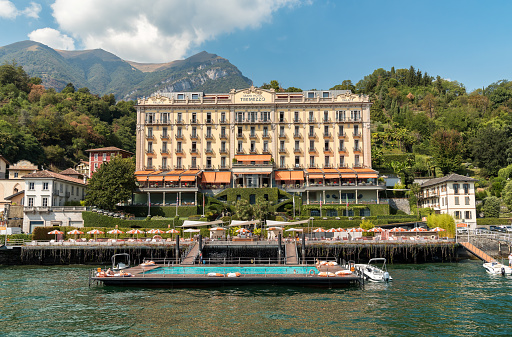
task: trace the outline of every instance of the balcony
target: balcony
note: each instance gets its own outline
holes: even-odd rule
[[[325,118],[324,116],[323,121],[323,123],[330,123],[331,122],[331,118],[329,117]]]
[[[298,133],[294,133],[293,137],[295,138],[293,139],[303,139],[302,134]]]
[[[266,133],[268,134],[263,134],[262,138],[265,139],[271,139],[271,138],[270,134]]]
[[[344,138],[348,135],[344,132],[342,133],[338,133],[338,138]]]
[[[175,153],[178,154],[184,154],[184,152],[182,148],[179,148],[175,150]]]
[[[205,149],[205,154],[214,154],[213,149],[209,148]]]
[[[278,123],[287,123],[287,119],[285,118],[279,118]]]
[[[148,149],[144,152],[148,155],[154,155],[155,154],[153,149]]]
[[[286,154],[287,152],[288,151],[284,148],[279,148],[279,153],[282,154]]]
[[[199,140],[199,138],[198,134],[192,134],[190,137],[191,140]]]
[[[167,149],[161,149],[160,152],[162,155],[168,155],[169,154],[169,150]]]
[[[205,137],[206,140],[214,140],[214,138],[212,134],[207,134]]]
[[[302,149],[298,148],[294,148],[294,153],[297,154],[301,154],[302,153]]]
[[[347,151],[348,150],[344,147],[342,147],[338,149],[338,152],[342,153],[340,152],[346,153]]]
[[[353,132],[353,137],[356,138],[360,138],[362,136],[361,132]]]
[[[323,168],[333,168],[334,165],[330,163],[324,163]]]
[[[309,153],[317,153],[317,151],[314,147],[310,148],[312,147],[309,148]]]
[[[228,124],[228,122],[225,118],[221,118],[220,120],[220,124]]]
[[[333,153],[332,148],[328,147],[330,148],[324,148],[324,153]]]
[[[170,134],[163,134],[159,137],[163,140],[168,140],[170,138],[169,135]]]
[[[237,134],[236,137],[238,139],[245,139],[244,135],[242,134]]]
[[[223,133],[225,134],[221,134],[220,137],[220,139],[227,140],[228,139],[227,134]]]
[[[152,140],[150,139],[154,140],[154,135],[152,134],[148,134],[147,136],[146,134],[146,139],[148,140]]]
[[[354,147],[353,150],[355,152],[361,152],[362,151],[361,147]]]
[[[332,138],[332,134],[329,132],[325,133],[323,133],[323,138]]]
[[[199,152],[197,148],[193,148],[189,150],[190,154],[199,154]]]
[[[191,119],[190,124],[198,124],[198,120],[196,118],[192,118],[194,119]]]
[[[313,139],[317,139],[316,134],[314,133],[308,133],[308,138]]]
[[[287,137],[285,133],[279,133],[279,139],[287,139]]]
[[[341,118],[337,118],[335,121],[335,122],[340,123],[344,122],[347,120],[343,117]]]
[[[293,123],[301,123],[301,119],[299,118],[294,118],[293,121]]]
[[[184,139],[183,134],[176,134],[175,137],[176,140],[183,140]]]
[[[205,123],[208,124],[213,124],[213,120],[211,119],[206,119]]]
[[[262,154],[271,154],[271,153],[269,149],[263,149]]]
[[[258,136],[255,134],[250,134],[249,138],[252,139],[258,139]]]
[[[317,165],[314,163],[309,163],[308,168],[317,168]]]
[[[258,154],[257,150],[255,149],[251,149],[250,152],[250,154]]]
[[[184,123],[183,119],[176,119],[175,122],[175,124],[183,124]]]
[[[236,154],[244,154],[245,153],[243,149],[237,149]]]
[[[228,152],[226,148],[221,148],[219,152],[221,154],[228,154]]]
[[[308,118],[308,123],[316,123],[316,119],[314,118],[310,118],[312,117]]]

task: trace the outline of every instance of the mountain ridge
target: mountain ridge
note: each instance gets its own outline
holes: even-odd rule
[[[29,76],[41,78],[45,87],[52,87],[59,91],[63,89],[68,83],[72,83],[75,87],[88,87],[91,93],[102,95],[113,93],[118,100],[131,100],[158,92],[175,91],[185,91],[228,92],[231,88],[239,89],[252,85],[252,81],[243,75],[238,68],[220,56],[202,51],[183,60],[176,60],[164,63],[140,63],[122,59],[114,54],[102,49],[95,49],[68,51],[53,49],[41,43],[26,40],[0,47],[0,63],[14,62],[23,67]]]

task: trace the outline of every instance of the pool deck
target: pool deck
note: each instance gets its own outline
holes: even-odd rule
[[[348,276],[322,277],[317,275],[301,274],[243,274],[239,277],[227,277],[223,276],[215,277],[210,277],[206,275],[192,274],[146,274],[146,272],[161,267],[159,264],[154,266],[144,267],[139,266],[123,270],[134,275],[131,277],[91,277],[91,280],[102,283],[106,286],[131,287],[176,288],[193,288],[226,287],[268,285],[279,286],[313,287],[334,288],[361,286],[363,280],[358,276],[353,274]],[[329,267],[318,267],[319,272],[326,271],[335,272],[342,269],[340,266],[331,266]],[[209,265],[212,267],[226,267],[233,268],[233,265]],[[255,265],[247,265],[247,267],[252,267]],[[305,267],[302,265],[297,265],[297,267]],[[287,267],[293,267],[288,264]]]

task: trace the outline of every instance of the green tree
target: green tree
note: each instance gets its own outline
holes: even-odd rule
[[[462,136],[455,130],[438,130],[433,135],[430,143],[431,147],[431,153],[437,167],[438,167],[442,170],[443,174],[460,171],[462,162],[463,144]]]
[[[235,210],[235,214],[238,218],[240,220],[251,220],[253,215],[252,212],[252,208],[248,201],[244,199],[241,199],[236,202],[234,206]]]
[[[492,196],[484,199],[484,206],[483,204],[482,211],[484,212],[484,216],[488,218],[498,218],[500,213],[501,201],[498,197]]]
[[[511,143],[509,133],[510,135],[510,128],[506,127],[500,128],[489,125],[479,129],[470,142],[472,155],[477,165],[485,170],[484,174],[488,176],[495,176],[501,168],[507,166],[509,157],[511,157],[510,148]]]
[[[509,210],[510,211],[512,211],[512,179],[510,182],[509,180],[502,191],[502,199],[505,204]]]
[[[420,184],[416,183],[412,183],[414,184],[411,184],[410,189],[408,192],[410,203],[412,203],[416,205],[417,216],[419,216],[419,204],[418,206],[420,191],[421,193],[421,188]]]
[[[269,212],[270,211],[269,202],[262,197],[260,195],[256,200],[255,204],[253,205],[252,206],[252,213],[255,220],[260,220],[262,224]]]
[[[89,181],[85,200],[87,205],[100,207],[101,209],[113,210],[118,203],[125,202],[132,197],[132,193],[136,186],[134,173],[135,169],[135,164],[133,158],[122,158],[116,155],[110,162],[102,164],[99,169],[92,177]]]
[[[446,230],[446,232],[439,232],[441,233],[445,233],[446,236],[450,237],[454,237],[455,235],[455,222],[452,216],[448,214],[432,214],[427,217],[427,223],[428,227],[433,228],[438,227],[442,228]]]

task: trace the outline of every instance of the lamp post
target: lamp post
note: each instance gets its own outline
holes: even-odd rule
[[[313,227],[313,223],[314,217],[310,217],[309,219],[311,220],[311,227]],[[311,234],[309,233],[311,233],[309,229],[309,222],[308,224],[308,234],[310,234],[310,240],[311,238]]]

